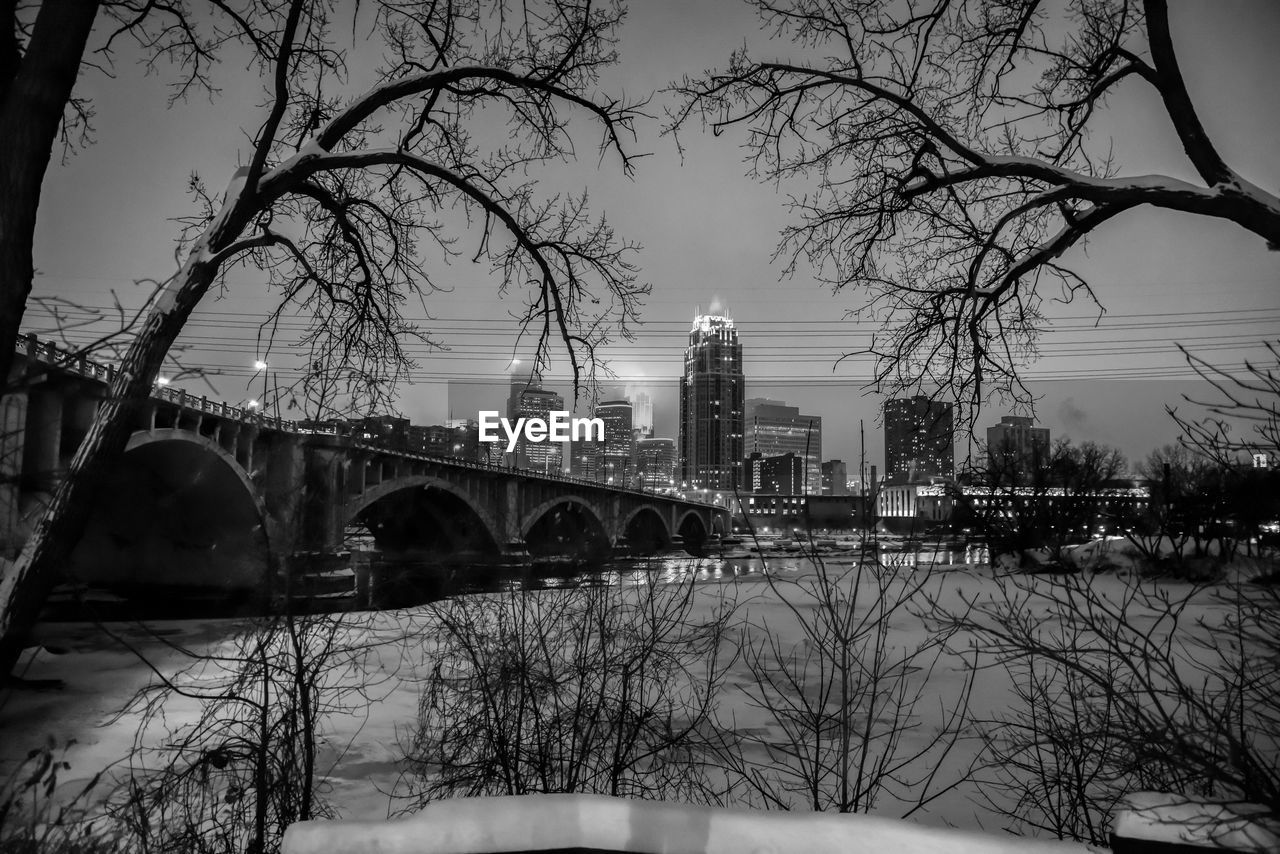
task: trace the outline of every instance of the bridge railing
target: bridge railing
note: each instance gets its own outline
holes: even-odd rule
[[[151,398],[174,404],[187,409],[283,432],[300,432],[297,422],[275,416],[268,416],[258,410],[234,405],[191,394],[182,389],[166,385],[156,385],[151,392]],[[15,338],[15,352],[29,360],[94,380],[110,383],[114,381],[117,372],[115,366],[99,363],[91,360],[83,353],[68,350],[51,341],[40,341],[36,334],[26,333]]]
[[[483,470],[533,477],[645,497],[674,497],[650,490],[601,483],[557,472],[549,472],[513,467],[472,459],[389,448],[375,443],[359,441],[357,428],[339,424],[305,424],[276,416],[269,416],[256,409],[242,407],[190,394],[184,390],[167,385],[156,385],[151,392],[151,397],[187,409],[279,432],[303,434],[344,436],[353,438],[355,447],[371,452]],[[40,341],[36,334],[28,333],[15,338],[15,352],[31,361],[51,366],[91,379],[109,383],[115,379],[116,367],[91,361],[85,354],[68,350],[51,341]],[[679,500],[712,508],[721,506],[681,496]]]
[[[34,333],[19,334],[15,339],[15,352],[31,361],[52,366],[92,379],[109,382],[114,379],[115,367],[90,360],[84,353],[71,351],[61,347],[52,341],[41,341]]]
[[[400,449],[390,449],[375,443],[356,442],[355,447],[367,451],[429,462],[436,462],[480,470],[538,478],[645,497],[679,498],[679,500],[712,508],[726,509],[720,505],[666,494],[648,490],[612,485],[560,473],[521,468],[455,456],[431,454]]]

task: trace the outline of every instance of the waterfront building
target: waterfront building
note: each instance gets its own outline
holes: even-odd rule
[[[633,433],[633,412],[631,402],[625,399],[602,401],[595,408],[594,416],[604,421],[604,441],[600,448],[601,460],[600,467],[603,482],[621,486],[629,486],[635,475],[635,464],[634,460],[635,440]]]
[[[954,477],[954,409],[951,403],[932,400],[926,396],[918,395],[910,398],[887,400],[884,405],[886,479],[894,483],[938,477]]]
[[[847,470],[846,464],[841,460],[829,460],[821,464],[821,482],[822,486],[821,495],[844,495],[849,494]]]
[[[640,488],[652,490],[674,489],[677,457],[676,443],[674,439],[666,438],[642,438],[637,445],[636,464]]]
[[[679,478],[684,489],[732,490],[738,479],[744,453],[744,402],[745,380],[743,372],[742,349],[732,317],[699,314],[695,317],[689,338],[680,390],[679,437]]]
[[[1059,486],[959,484],[944,478],[934,478],[927,482],[895,483],[883,485],[876,495],[876,513],[887,529],[899,533],[923,533],[954,521],[953,516],[959,515],[959,524],[979,530],[1011,524],[1024,526],[1025,530],[1045,531],[1056,527],[1063,533],[1086,538],[1097,533],[1118,530],[1120,520],[1139,516],[1150,502],[1150,486],[1146,482],[1129,478],[1114,478],[1083,489]]]
[[[742,495],[736,511],[735,523],[761,534],[783,534],[802,535],[807,531],[836,531],[869,527],[868,499],[860,496],[775,495],[763,494]]]
[[[758,453],[767,458],[793,453],[803,461],[803,469],[801,493],[819,493],[821,489],[822,416],[802,414],[798,407],[788,406],[785,402],[760,398],[745,400],[744,451],[746,455]]]

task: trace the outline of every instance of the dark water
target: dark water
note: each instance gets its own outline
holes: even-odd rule
[[[346,560],[312,567],[295,580],[291,606],[296,610],[341,611],[411,607],[450,596],[518,589],[532,590],[585,585],[659,584],[692,581],[697,584],[762,583],[768,575],[796,578],[817,571],[819,564],[835,571],[855,566],[860,560],[877,561],[884,566],[912,570],[942,566],[985,565],[989,557],[983,545],[916,545],[888,544],[873,552],[827,549],[811,553],[777,551],[748,556],[743,548],[696,558],[680,550],[648,557],[617,557],[595,561],[560,558],[509,560],[447,558],[407,553],[385,554],[370,548],[355,548]],[[42,619],[54,621],[217,618],[259,615],[281,607],[281,597],[263,589],[147,585],[134,587],[119,586],[59,590],[49,602]]]

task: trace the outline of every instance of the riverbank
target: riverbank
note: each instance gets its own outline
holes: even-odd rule
[[[74,623],[42,624],[38,639],[46,646],[25,657],[22,676],[62,681],[61,690],[10,692],[0,706],[0,730],[6,732],[0,758],[6,772],[34,746],[75,741],[64,757],[71,766],[60,785],[69,790],[108,766],[123,774],[138,732],[139,712],[123,711],[131,698],[160,674],[172,675],[189,661],[185,652],[227,653],[243,620],[184,620],[98,626]],[[439,631],[435,605],[338,615],[342,645],[369,649],[359,668],[342,675],[348,687],[360,686],[366,693],[349,709],[325,719],[317,766],[323,779],[322,796],[342,818],[379,819],[403,807],[402,757],[417,720],[423,662]],[[802,586],[819,568],[804,560],[744,561],[685,558],[647,569],[624,563],[606,570],[601,581],[626,587],[694,579],[694,618],[708,618],[728,604],[737,610],[731,641],[739,643],[771,638],[780,654],[805,653],[807,636],[800,620],[814,609],[813,595]],[[900,740],[902,755],[924,750],[946,730],[949,714],[968,698],[974,719],[993,720],[1017,704],[1017,692],[1007,672],[996,667],[973,672],[974,638],[961,635],[922,678],[924,691]],[[1017,577],[979,565],[918,564],[885,569],[903,579],[921,578],[917,608],[897,610],[887,622],[886,647],[908,649],[927,643],[935,629],[930,616],[961,612],[979,602],[995,602],[1008,595]],[[756,699],[758,683],[741,656],[733,661],[719,698],[719,720],[724,728],[778,742],[786,734]],[[938,798],[913,817],[930,825],[989,829],[1004,820],[983,806],[971,781]],[[983,744],[973,731],[963,733],[940,767],[932,785],[941,788],[973,764]],[[174,696],[164,708],[165,730],[174,731],[198,719],[199,703]],[[1131,573],[1113,572],[1091,577],[1103,596],[1122,597],[1136,581]],[[1209,587],[1195,595],[1189,616],[1214,624],[1219,607]],[[856,563],[832,559],[824,564],[844,594],[851,594]],[[887,815],[900,815],[916,792],[885,793],[876,810]],[[568,577],[541,580],[550,589],[574,582]],[[757,743],[748,759],[768,762]],[[152,742],[164,734],[155,729],[143,739]]]

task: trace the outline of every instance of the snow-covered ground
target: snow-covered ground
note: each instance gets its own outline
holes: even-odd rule
[[[0,779],[32,749],[51,739],[60,744],[74,740],[65,757],[71,766],[61,786],[71,790],[76,778],[85,779],[130,755],[139,721],[137,714],[119,714],[134,693],[153,679],[155,671],[172,673],[186,662],[179,648],[210,650],[222,645],[238,624],[230,619],[150,623],[150,631],[120,623],[112,629],[131,649],[89,624],[44,624],[39,639],[56,653],[38,649],[25,660],[23,676],[33,679],[61,679],[66,686],[59,690],[11,692],[0,707]],[[388,798],[400,784],[400,760],[418,714],[421,643],[432,644],[433,620],[430,607],[344,615],[349,639],[376,642],[359,678],[371,685],[368,703],[354,711],[327,718],[320,767],[326,778],[324,797],[344,819],[379,820],[404,806]],[[707,616],[730,600],[754,626],[764,625],[787,646],[803,644],[795,613],[784,605],[762,574],[708,560],[684,567],[711,582],[697,586],[697,612]],[[929,676],[927,694],[916,709],[918,725],[907,733],[904,748],[926,745],[941,729],[943,720],[962,695],[973,649],[965,651],[966,659],[948,655]],[[929,572],[927,593],[939,607],[958,611],[967,600],[995,595],[1008,580],[1001,570],[975,566],[918,567],[913,572]],[[925,825],[1001,831],[1008,821],[987,811],[972,786],[960,786],[912,817]],[[766,713],[748,703],[751,676],[740,659],[731,671],[721,699],[721,718],[738,728],[777,735],[777,729]],[[1014,694],[1003,669],[979,671],[971,702],[974,716],[988,719],[1013,702]],[[940,785],[969,765],[981,744],[972,732],[950,753],[934,781]],[[924,622],[902,611],[890,624],[890,645],[915,645],[929,635]],[[164,710],[170,728],[196,718],[196,702],[177,700]],[[1095,582],[1121,593],[1134,579],[1123,571],[1096,576]],[[791,562],[773,564],[775,577],[802,577],[807,570]],[[887,796],[876,811],[894,817],[903,809]],[[833,571],[853,577],[848,562],[832,564]],[[1206,614],[1214,607],[1207,593],[1202,601]]]

